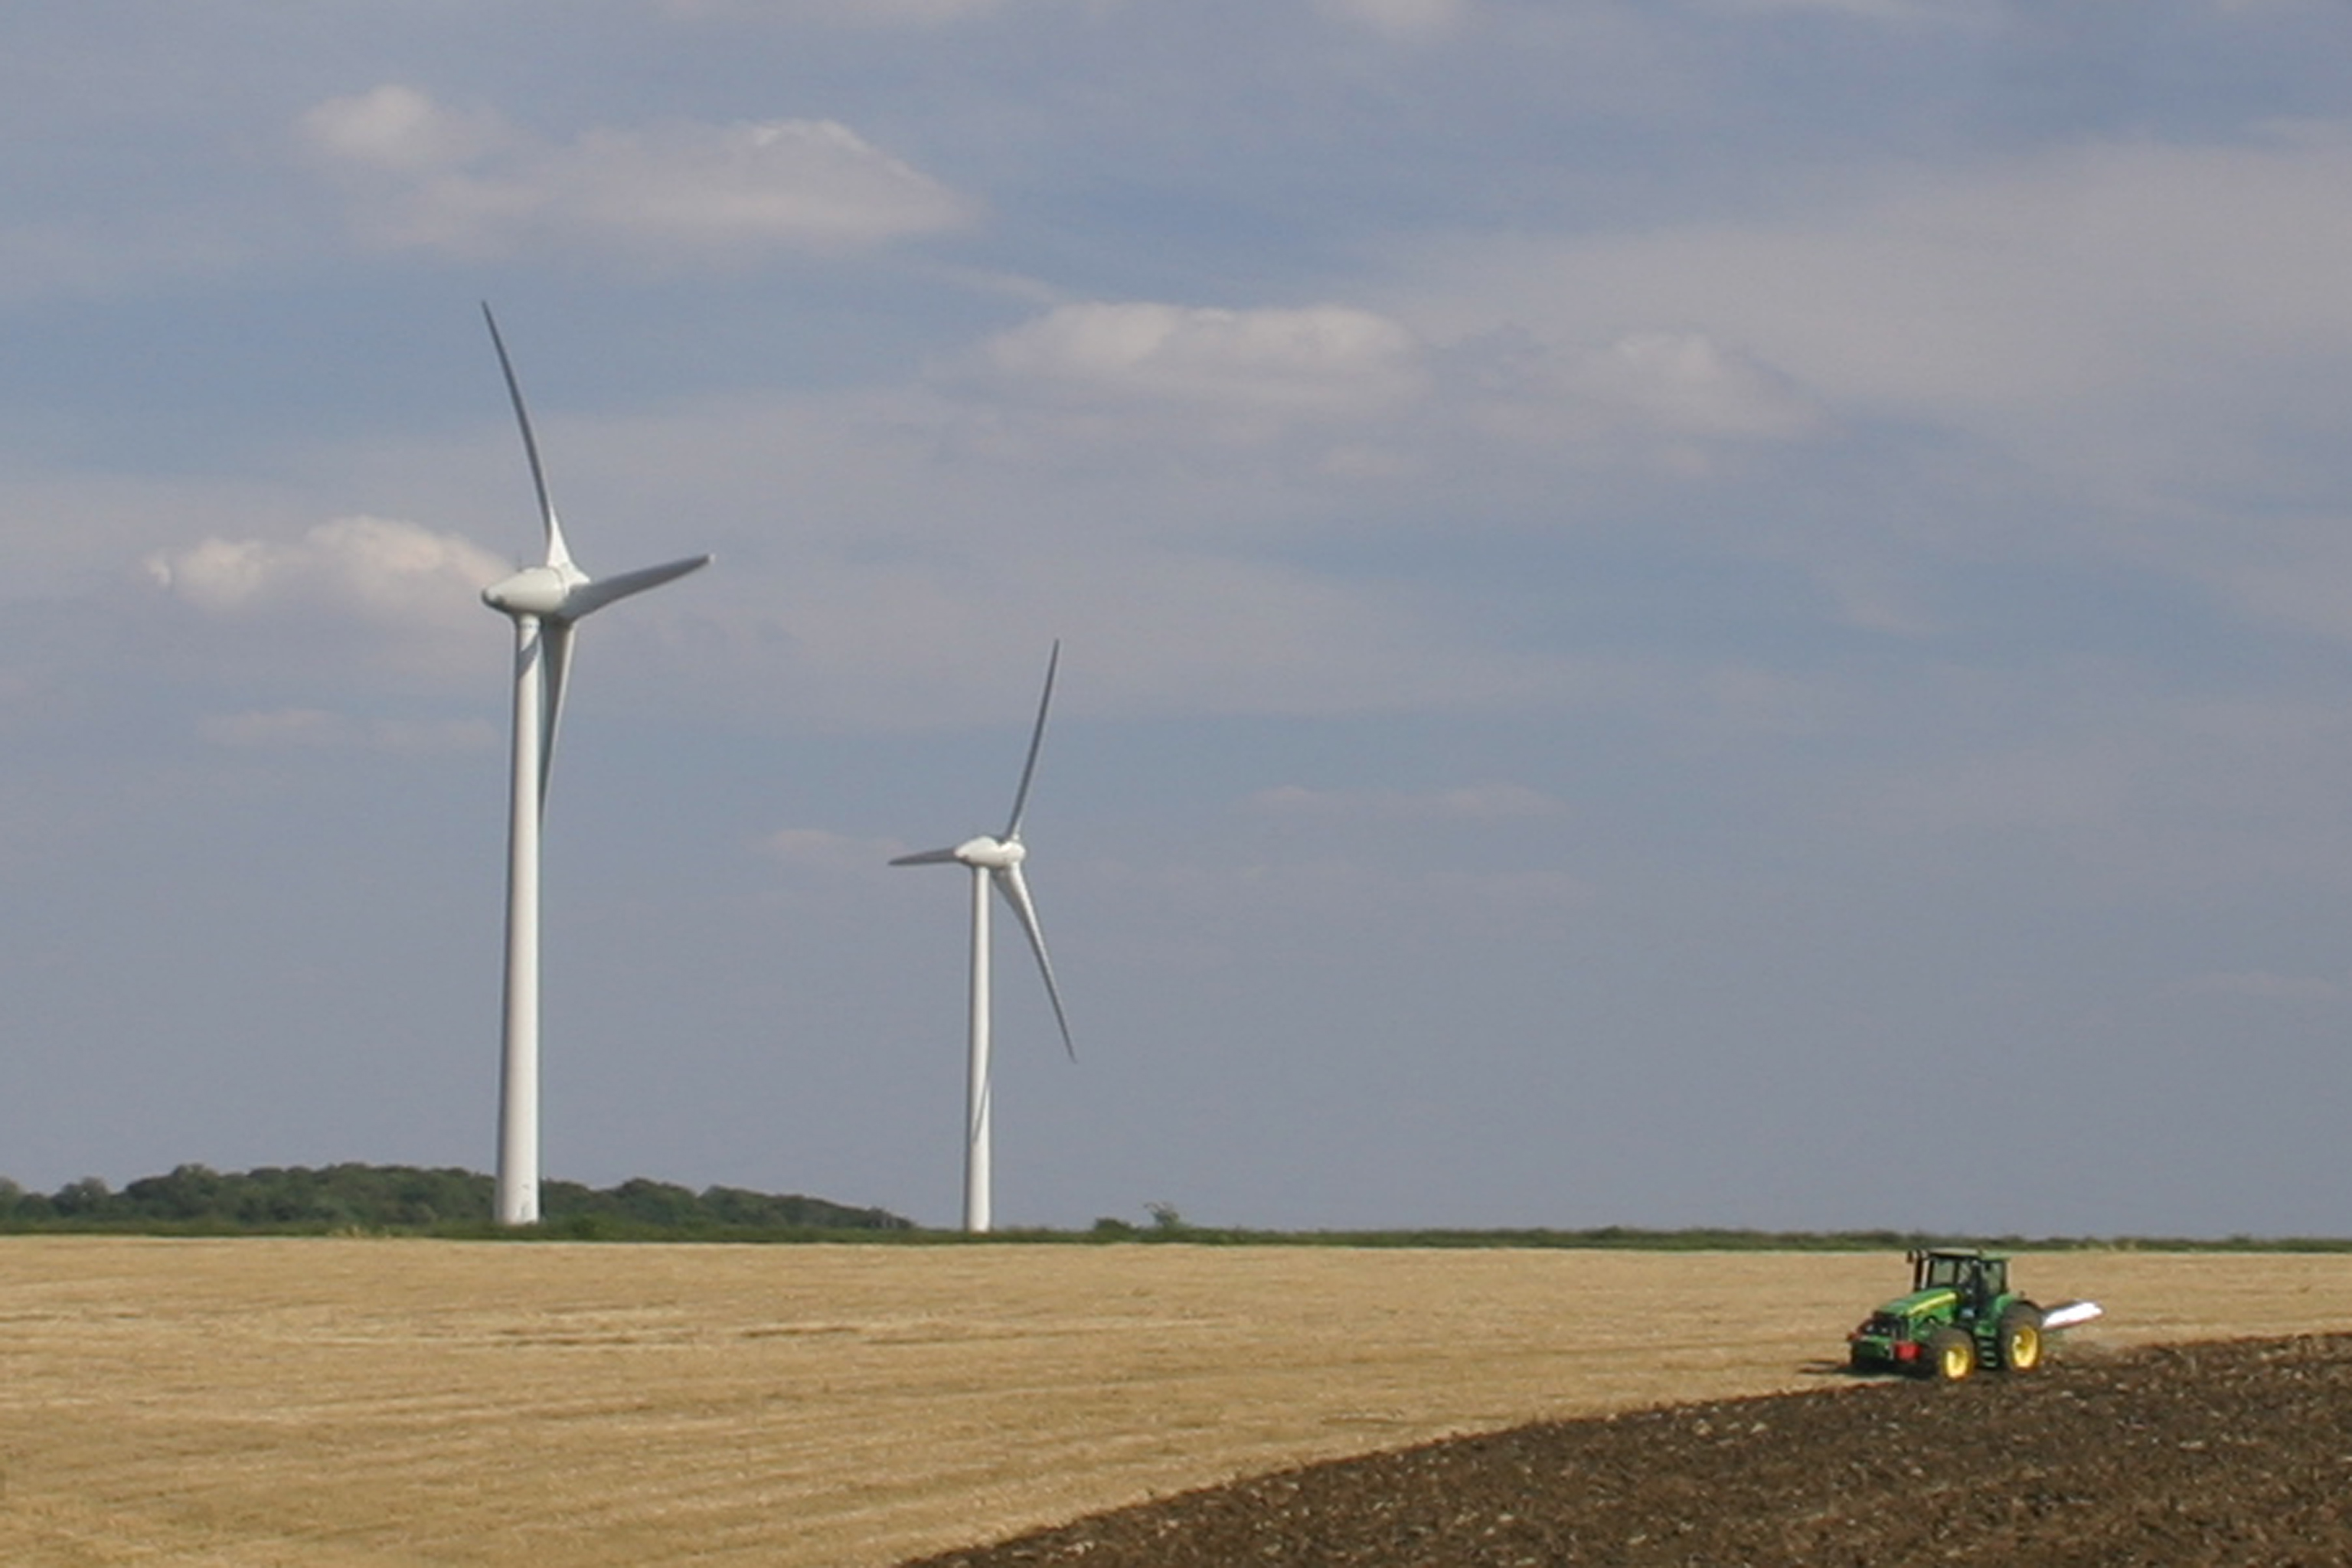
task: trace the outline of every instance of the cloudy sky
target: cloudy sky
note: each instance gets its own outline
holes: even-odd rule
[[[803,1192],[951,1224],[959,1208],[965,900],[958,875],[886,860],[1003,826],[1051,640],[1066,653],[1026,836],[1081,1059],[1066,1061],[1023,954],[999,943],[997,1218],[1075,1227],[1166,1203],[1197,1222],[1266,1226],[1690,1225],[2206,1235],[2352,1231],[2352,12],[2327,0],[27,0],[0,18],[0,1170],[24,1184],[355,1159],[488,1168],[494,1154],[509,629],[477,593],[539,547],[535,501],[478,303],[499,310],[576,557],[594,574],[710,550],[717,564],[586,626],[548,815],[546,1172]]]

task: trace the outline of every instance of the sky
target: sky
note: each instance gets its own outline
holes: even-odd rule
[[[1078,1058],[1066,1058],[1032,966],[997,931],[995,1218],[1001,1226],[1184,1219],[1251,1227],[1714,1226],[2055,1236],[2352,1235],[2352,10],[2332,0],[23,0],[0,25],[0,1171],[25,1185],[352,1160],[489,1169],[494,1163],[511,630],[478,593],[541,549],[536,502],[479,305],[498,310],[574,556],[594,574],[711,551],[714,565],[583,626],[545,825],[545,1174],[800,1192],[950,1226],[960,1213],[967,896],[960,874],[887,860],[1003,826],[1052,642],[1061,673],[1024,835]]]

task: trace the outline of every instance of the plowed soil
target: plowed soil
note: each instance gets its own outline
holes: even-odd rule
[[[1557,1564],[1895,1568],[1957,1561],[2100,1568],[2352,1563],[2352,1335],[2161,1347],[2054,1364],[2029,1377],[1980,1376],[1958,1385],[1908,1384],[1717,1402],[1517,1429],[1292,1470],[1096,1517],[1000,1545],[927,1559],[923,1568],[1234,1568],[1238,1565],[1516,1568]]]

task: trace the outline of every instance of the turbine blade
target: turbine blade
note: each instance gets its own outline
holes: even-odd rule
[[[570,621],[551,619],[541,622],[544,696],[538,787],[543,810],[563,705],[573,644],[573,628]]]
[[[959,863],[955,849],[949,847],[910,854],[892,858],[887,864],[894,866]]]
[[[1044,737],[1058,661],[1060,643],[1058,637],[1052,646],[1043,692],[1026,758],[1006,830],[1000,837],[1008,842],[1017,838]]]
[[[563,604],[564,618],[574,621],[607,605],[668,582],[703,567],[713,559],[707,554],[588,581],[572,589]]]
[[[1076,1061],[1075,1047],[1034,907],[1018,864],[992,871],[992,882],[1019,921],[1035,956],[1067,1054]]]
[[[546,565],[556,566],[572,564],[545,479],[542,464],[516,373],[488,303],[482,301],[483,312],[500,365],[521,434],[543,522],[546,539]]]

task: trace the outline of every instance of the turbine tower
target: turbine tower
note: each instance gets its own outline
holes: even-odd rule
[[[1000,836],[973,837],[953,847],[895,858],[891,865],[960,864],[972,870],[970,996],[970,1037],[965,1138],[964,1230],[983,1234],[992,1228],[990,979],[991,955],[989,888],[992,883],[1018,920],[1037,963],[1066,1051],[1075,1061],[1074,1046],[1036,913],[1022,869],[1027,853],[1019,833],[1049,712],[1060,646],[1058,639],[1052,647],[1036,720],[1007,826]]]
[[[581,618],[607,605],[695,571],[710,562],[708,554],[593,580],[572,562],[551,500],[538,449],[516,374],[488,303],[483,311],[521,434],[543,523],[546,558],[482,590],[484,603],[512,619],[516,633],[507,932],[495,1217],[501,1226],[534,1225],[540,1217],[539,1077],[541,839],[547,784],[565,691],[574,629]]]

